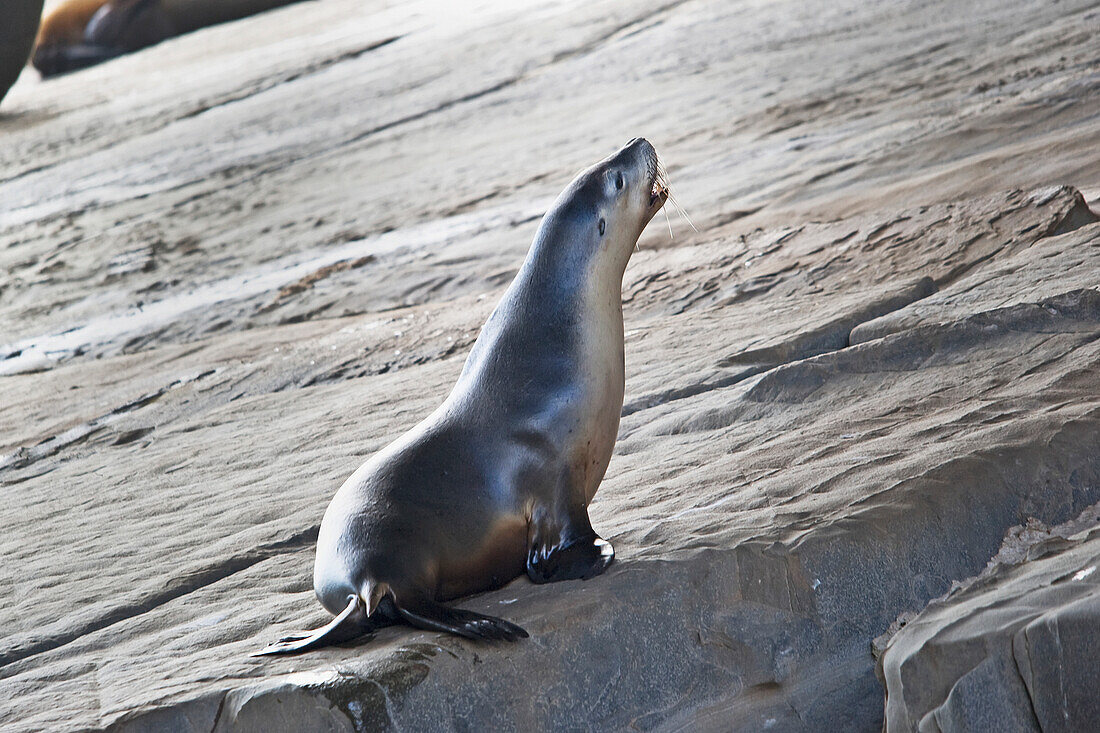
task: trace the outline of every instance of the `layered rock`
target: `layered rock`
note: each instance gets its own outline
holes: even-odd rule
[[[984,730],[1013,731],[1089,731],[1100,717],[1100,674],[1095,663],[1100,650],[1096,629],[1100,621],[1100,530],[1095,508],[1085,522],[1066,530],[1052,532],[1035,520],[1012,535],[997,559],[978,577],[961,584],[916,615],[889,641],[881,666],[887,689],[886,730],[955,731]]]
[[[1090,109],[1095,11],[1088,3],[972,3],[970,24],[949,23],[951,3],[874,4],[569,3],[524,10],[486,4],[469,14],[423,5],[322,0],[204,31],[57,81],[16,85],[0,151],[0,324],[0,479],[6,492],[0,548],[0,724],[12,730],[206,730],[500,728],[879,730],[884,692],[875,677],[871,643],[896,619],[980,571],[1013,526],[1032,518],[1054,525],[1099,502],[1100,224],[1095,223],[1100,122]],[[530,641],[485,646],[407,628],[386,629],[367,642],[280,660],[248,657],[277,636],[327,620],[311,593],[312,547],[326,501],[360,461],[424,417],[446,395],[481,324],[519,264],[543,209],[576,170],[639,133],[654,141],[698,230],[655,219],[628,268],[624,288],[628,385],[619,445],[591,511],[595,528],[617,546],[617,564],[592,581],[534,586],[523,580],[460,604],[523,624]],[[891,701],[925,715],[967,670],[913,676]]]

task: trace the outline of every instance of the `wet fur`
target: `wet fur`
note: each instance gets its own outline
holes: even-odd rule
[[[44,77],[71,72],[157,44],[166,39],[204,27],[234,20],[292,3],[298,0],[67,0],[44,19],[31,61]]]
[[[52,12],[43,23],[31,61],[44,78],[81,69],[121,55],[153,45],[178,33],[164,10],[162,0],[69,0]]]
[[[641,232],[668,195],[657,183],[657,158],[649,142],[636,140],[575,178],[545,215],[523,266],[484,326],[449,397],[431,416],[366,462],[342,486],[330,504],[320,527],[314,589],[324,608],[343,620],[309,636],[288,637],[260,654],[298,653],[399,620],[417,627],[485,639],[516,639],[528,634],[505,620],[445,606],[440,602],[501,586],[524,572],[536,583],[589,578],[604,571],[615,557],[611,546],[593,531],[586,511],[610,461],[624,396],[624,365],[621,287],[623,273]]]

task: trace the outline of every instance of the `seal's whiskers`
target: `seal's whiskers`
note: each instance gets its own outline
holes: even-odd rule
[[[687,222],[692,229],[697,232],[698,230],[686,212],[676,199],[672,193],[670,183],[667,172],[658,159],[655,164],[655,172],[652,191],[653,195],[658,195],[662,193],[666,194],[666,201],[673,205],[682,219]],[[664,214],[669,229],[670,239],[674,240],[674,235],[672,230],[670,218],[666,210],[663,206]]]
[[[676,209],[679,214],[689,225],[696,233],[698,230],[686,212],[676,199],[672,195],[669,191],[669,200]]]
[[[671,190],[671,185],[667,173],[659,161],[657,165],[658,174],[658,178],[661,182],[664,190],[667,195],[667,199],[676,209],[681,218],[686,221],[693,230],[699,232],[686,212],[674,196]]]

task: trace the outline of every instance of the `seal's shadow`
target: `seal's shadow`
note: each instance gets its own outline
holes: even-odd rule
[[[21,131],[51,120],[59,116],[59,112],[42,109],[34,109],[10,111],[0,108],[0,134]]]

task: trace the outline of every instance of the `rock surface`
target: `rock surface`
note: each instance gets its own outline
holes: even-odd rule
[[[1100,718],[1100,666],[1100,639],[1095,632],[1100,624],[1100,532],[1097,509],[1093,507],[1082,529],[1049,530],[1035,520],[1011,533],[999,556],[980,576],[955,588],[946,596],[933,602],[891,639],[881,663],[888,690],[886,713],[887,730],[954,731],[981,730],[1016,731],[1083,731],[1093,729]]]
[[[962,24],[952,2],[571,2],[520,9],[499,1],[453,10],[449,4],[320,0],[199,32],[46,84],[24,75],[0,113],[0,477],[6,499],[0,543],[0,726],[15,731],[502,729],[880,730],[884,710],[871,644],[902,611],[914,611],[987,565],[1009,528],[1032,518],[1057,525],[1100,500],[1100,226],[1091,210],[1100,191],[1096,10],[1092,2],[973,2]],[[698,230],[655,219],[628,268],[624,288],[628,384],[619,445],[591,511],[595,528],[617,546],[618,563],[592,581],[534,586],[522,579],[462,605],[509,618],[533,634],[525,643],[489,646],[401,627],[383,630],[369,642],[281,660],[247,656],[281,634],[326,620],[311,591],[313,542],[327,499],[361,460],[425,416],[447,393],[482,322],[519,264],[543,210],[576,171],[639,133],[654,141]],[[941,706],[964,669],[916,676],[889,705]],[[972,654],[994,680],[1007,656]],[[979,709],[961,690],[947,716]]]

